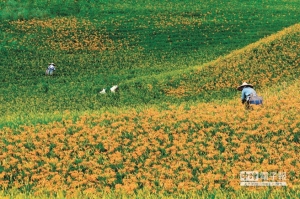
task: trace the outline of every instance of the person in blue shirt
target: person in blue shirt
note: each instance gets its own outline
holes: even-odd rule
[[[237,90],[242,91],[241,98],[243,104],[245,104],[245,108],[248,109],[250,108],[250,97],[255,96],[257,96],[257,94],[255,90],[253,89],[253,85],[249,84],[245,82],[237,88]]]

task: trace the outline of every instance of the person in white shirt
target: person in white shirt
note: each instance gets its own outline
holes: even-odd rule
[[[53,73],[55,70],[55,64],[54,63],[50,63],[48,66],[47,70],[46,71],[46,75],[53,75]]]

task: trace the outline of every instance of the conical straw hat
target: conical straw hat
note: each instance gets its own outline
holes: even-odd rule
[[[237,90],[242,91],[242,90],[245,86],[249,86],[249,87],[253,88],[253,85],[249,84],[245,82],[243,82],[243,84],[238,87],[237,86]]]

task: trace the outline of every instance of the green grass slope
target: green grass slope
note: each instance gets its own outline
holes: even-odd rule
[[[235,61],[225,61],[204,67],[208,69],[198,71],[198,66],[226,55],[234,50],[240,49],[260,39],[298,22],[300,17],[297,1],[270,1],[266,2],[256,1],[207,1],[201,4],[190,1],[155,2],[151,1],[132,1],[125,3],[121,1],[96,1],[89,3],[82,1],[40,1],[30,3],[22,1],[5,1],[0,3],[0,42],[0,63],[1,73],[0,106],[1,120],[5,121],[16,117],[23,118],[30,115],[51,117],[55,111],[61,113],[67,110],[73,112],[92,111],[114,107],[118,108],[157,105],[195,100],[204,101],[234,97],[235,93],[233,89],[243,78],[258,84],[259,78],[253,79],[249,76],[243,77],[240,70],[239,78],[220,87],[213,85],[220,80],[222,84],[231,78],[226,75],[219,78],[229,65]],[[291,37],[277,42],[285,42],[286,46],[281,47],[289,53],[295,51],[299,36],[294,32]],[[281,60],[286,63],[294,63],[297,67],[297,56],[289,55],[287,59],[279,47],[273,54],[276,63]],[[239,67],[248,66],[256,61],[261,52],[253,49],[252,56],[242,55],[244,62],[240,60]],[[120,92],[115,95],[109,93],[104,96],[97,94],[103,88],[108,88],[115,84],[120,85]],[[56,62],[57,72],[54,77],[44,77],[44,72],[49,62]],[[268,44],[271,50],[279,45]],[[259,58],[263,63],[268,54]],[[215,71],[218,66],[223,69]],[[257,72],[252,71],[249,75]]]
[[[281,82],[290,82],[298,78],[300,74],[299,70],[300,58],[299,50],[300,48],[300,24],[296,24],[277,33],[260,40],[241,49],[234,51],[227,55],[219,58],[211,62],[198,66],[183,70],[179,70],[150,77],[146,78],[135,79],[135,81],[129,81],[125,83],[131,91],[130,93],[134,93],[135,88],[130,86],[133,84],[144,85],[142,91],[144,94],[142,99],[152,101],[154,100],[146,97],[152,94],[153,99],[161,97],[164,101],[175,101],[173,102],[194,100],[207,102],[211,101],[229,99],[235,96],[237,92],[236,88],[244,81],[254,84],[256,88],[261,88],[270,87]],[[155,89],[149,89],[150,84]]]
[[[71,111],[71,118],[76,119],[82,112],[86,111],[85,107],[92,101],[94,107],[101,106],[101,104],[112,106],[111,111],[119,111],[127,108],[140,108],[144,106],[150,106],[154,105],[162,108],[170,104],[179,104],[183,102],[194,103],[203,102],[224,101],[228,99],[239,98],[239,93],[235,88],[245,80],[255,85],[258,90],[262,89],[265,90],[274,85],[284,82],[293,82],[299,75],[299,69],[300,57],[298,51],[299,47],[300,24],[296,24],[279,32],[233,52],[225,56],[203,65],[191,67],[184,70],[176,70],[155,75],[144,76],[125,81],[121,83],[119,92],[102,95],[95,93],[91,93],[87,98],[87,94],[81,91],[81,95],[85,98],[86,102],[80,102],[81,98],[65,100],[66,106],[71,104],[79,110]],[[13,121],[19,124],[27,120],[35,121],[33,123],[42,123],[53,120],[61,120],[64,114],[70,116],[70,113],[65,111],[61,112],[55,111],[53,115],[50,108],[48,113],[40,113],[30,112],[26,116],[15,114],[2,119],[3,124],[2,127]],[[78,91],[68,91],[66,85],[55,92],[61,96],[72,94],[76,96]],[[49,105],[55,100],[55,95],[53,90],[42,94],[54,97],[45,99]],[[23,104],[23,108],[30,105],[34,107],[34,105],[39,99],[35,97],[35,101],[29,101]],[[94,82],[83,82],[86,88]],[[103,107],[98,110],[93,111],[104,111],[110,108]],[[13,101],[18,114],[17,108],[22,107],[17,105],[17,101]],[[58,77],[46,77],[51,81]],[[8,87],[6,93],[12,88]],[[9,103],[5,105],[12,107]],[[54,103],[53,107],[58,107]],[[74,103],[77,99],[78,104]],[[59,92],[66,92],[65,94]],[[47,94],[54,93],[51,95]]]

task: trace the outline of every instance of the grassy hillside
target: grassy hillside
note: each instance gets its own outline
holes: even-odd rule
[[[300,84],[299,80],[300,46],[300,15],[298,1],[208,1],[197,3],[193,1],[94,1],[23,1],[0,1],[0,87],[0,197],[73,197],[84,198],[100,196],[109,198],[122,197],[199,197],[280,198],[285,197],[298,198],[300,185],[298,156],[300,145]],[[286,188],[240,187],[240,174],[242,170],[265,172],[286,172]],[[244,81],[252,83],[259,94],[264,97],[264,106],[254,106],[252,111],[246,111],[240,101],[240,93],[235,88]],[[49,62],[57,63],[57,71],[53,77],[45,76],[44,72]],[[102,95],[98,91],[116,84],[120,86],[119,92]]]
[[[73,81],[67,82],[68,76],[41,77],[48,82],[37,83],[32,90],[21,91],[28,88],[28,84],[17,88],[18,84],[10,84],[1,90],[9,95],[2,95],[3,102],[2,106],[8,113],[2,121],[2,127],[6,125],[13,126],[24,123],[24,121],[29,120],[34,123],[43,123],[53,120],[61,120],[66,111],[70,111],[75,118],[79,116],[81,112],[86,111],[91,112],[99,109],[103,111],[107,110],[107,106],[115,106],[112,110],[128,109],[154,105],[164,107],[172,103],[177,104],[184,102],[199,102],[222,101],[233,98],[239,98],[239,94],[235,89],[241,82],[246,81],[253,83],[258,90],[282,82],[290,82],[299,77],[299,64],[300,56],[298,52],[299,48],[299,38],[300,26],[297,24],[241,49],[200,66],[196,66],[181,70],[175,70],[155,75],[143,76],[137,78],[126,80],[118,85],[121,87],[119,92],[115,94],[109,93],[105,95],[100,95],[97,90],[92,89],[95,82],[90,81],[73,83]],[[58,81],[64,81],[59,83],[60,87],[53,89]],[[22,112],[26,113],[26,116],[22,116]]]
[[[0,146],[2,150],[0,170],[1,174],[0,185],[5,189],[19,188],[22,192],[33,192],[37,194],[54,193],[63,191],[63,195],[76,194],[78,190],[82,190],[84,194],[99,193],[104,190],[116,193],[121,190],[129,194],[144,189],[156,193],[175,193],[199,191],[210,191],[218,189],[227,190],[226,193],[246,189],[240,186],[239,172],[243,170],[252,170],[272,172],[286,172],[287,193],[297,194],[300,182],[298,157],[300,136],[299,132],[300,84],[292,75],[298,75],[295,64],[299,64],[299,57],[295,50],[299,44],[299,25],[295,25],[278,33],[199,68],[194,69],[193,77],[210,72],[212,80],[199,80],[199,84],[204,86],[214,81],[216,85],[204,88],[213,93],[227,91],[227,86],[217,82],[218,78],[223,64],[229,64],[226,71],[222,72],[222,78],[227,78],[228,84],[235,84],[238,79],[233,77],[231,72],[239,72],[239,63],[256,67],[256,71],[249,69],[249,73],[261,80],[260,95],[264,96],[264,106],[254,106],[251,112],[245,111],[239,100],[218,98],[222,103],[212,101],[208,103],[198,102],[193,104],[183,103],[178,106],[170,104],[162,110],[156,108],[120,110],[116,113],[90,114],[82,115],[75,119],[72,112],[64,112],[65,116],[60,121],[47,124],[25,125],[18,128],[5,127],[0,132],[2,139]],[[144,79],[146,83],[153,82],[163,85],[164,74],[154,78]],[[162,96],[177,95],[170,83],[169,90]],[[268,77],[267,67],[275,77]],[[188,80],[181,86],[189,88]],[[174,82],[178,76],[173,71]],[[122,100],[123,90],[118,95]],[[261,64],[261,60],[265,60],[265,65]],[[267,191],[263,187],[260,191]],[[270,66],[274,66],[271,71]]]
[[[169,90],[180,89],[180,83],[194,79],[193,85],[201,86],[201,82],[197,85],[198,78],[194,75],[188,75],[181,80],[175,77],[176,81],[172,82],[172,71],[183,70],[190,71],[190,67],[199,66],[269,35],[295,23],[299,22],[299,8],[296,1],[270,1],[266,2],[256,1],[220,1],[208,1],[200,4],[193,1],[173,1],[169,2],[135,1],[126,2],[120,1],[113,1],[89,3],[82,1],[34,1],[30,4],[23,1],[5,1],[0,3],[1,7],[0,61],[1,73],[0,77],[1,87],[0,93],[1,107],[1,115],[7,117],[22,116],[32,114],[51,114],[56,111],[92,111],[110,107],[136,106],[178,101],[177,97],[171,97]],[[116,95],[99,96],[98,92],[104,88],[108,88],[115,84],[120,85],[120,94]],[[53,78],[45,77],[44,72],[49,62],[55,62],[57,66],[57,72]],[[210,100],[210,97],[205,97],[198,92],[191,97],[185,97],[180,100]],[[239,84],[241,79],[250,79],[246,77],[241,77],[227,86],[235,86],[235,82]],[[234,97],[234,93],[230,91],[227,97]],[[151,79],[153,74],[161,77]],[[148,87],[153,91],[148,92]]]

